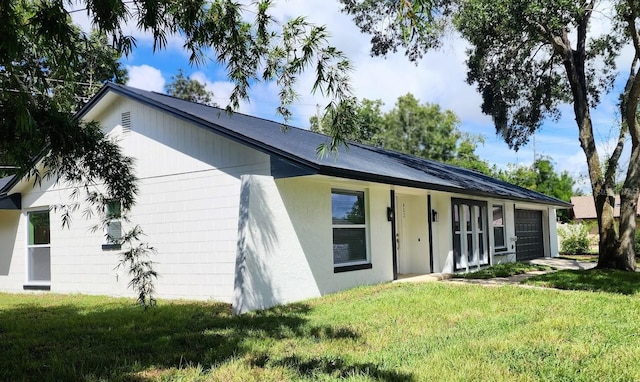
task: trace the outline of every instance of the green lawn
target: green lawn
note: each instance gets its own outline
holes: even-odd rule
[[[516,262],[514,263],[507,263],[494,265],[481,270],[467,273],[458,274],[454,275],[455,278],[478,279],[487,279],[499,277],[506,277],[536,271],[549,271],[554,269],[553,267],[522,262]]]
[[[598,261],[598,255],[597,253],[595,254],[576,255],[566,254],[559,256],[560,259],[565,259],[578,261],[583,262],[590,262],[597,263]]]
[[[640,380],[640,301],[638,293],[632,294],[531,289],[512,286],[494,288],[433,282],[422,284],[389,284],[359,288],[314,300],[238,317],[231,316],[227,304],[160,301],[158,307],[146,312],[133,305],[133,300],[80,296],[0,294],[0,381],[33,380],[96,381],[101,380],[228,381],[298,380],[407,381],[540,381],[629,381]]]
[[[640,293],[640,273],[636,272],[629,272],[616,270],[589,269],[591,270],[564,270],[537,276],[524,280],[524,283],[545,287],[573,290],[598,291],[634,295]]]

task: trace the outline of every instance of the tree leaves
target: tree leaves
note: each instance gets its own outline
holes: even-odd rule
[[[214,93],[210,91],[206,90],[205,86],[197,80],[186,77],[183,70],[179,69],[178,73],[171,77],[171,82],[165,85],[165,91],[172,96],[192,102],[200,103],[211,106],[218,106],[213,100],[214,98]]]

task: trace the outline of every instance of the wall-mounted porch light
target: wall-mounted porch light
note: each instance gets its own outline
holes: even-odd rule
[[[431,221],[434,222],[438,222],[439,218],[438,212],[436,210],[432,209],[431,212]]]

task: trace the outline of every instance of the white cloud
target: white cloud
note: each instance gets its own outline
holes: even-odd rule
[[[304,2],[296,1],[279,1],[273,11],[273,16],[281,22],[301,15],[306,16],[308,21],[316,25],[326,25],[330,34],[329,43],[344,52],[351,62],[354,69],[351,75],[353,90],[357,98],[380,99],[384,102],[383,111],[392,109],[397,98],[410,92],[423,103],[437,103],[444,109],[453,110],[463,122],[463,131],[466,124],[473,124],[474,129],[483,136],[495,134],[490,118],[482,114],[480,108],[481,100],[475,89],[464,81],[466,73],[466,43],[456,35],[448,36],[446,49],[429,53],[417,64],[409,62],[403,53],[390,54],[386,57],[370,57],[370,36],[363,34],[348,15],[342,13],[339,2],[328,2],[324,0],[305,0]],[[302,127],[308,126],[308,118],[318,113],[318,105],[321,109],[329,102],[319,94],[311,94],[312,85],[315,79],[313,70],[309,70],[300,76],[296,90],[301,96],[292,107],[294,114],[292,123]],[[261,105],[266,99],[270,99],[274,110],[277,103],[277,86],[260,84],[251,91],[251,103]],[[274,118],[272,114],[260,114],[266,118]],[[257,92],[266,92],[260,97],[256,97]],[[261,111],[265,107],[253,108]]]
[[[126,66],[129,75],[129,79],[127,85],[145,90],[159,92],[163,92],[164,88],[165,80],[160,70],[154,67],[147,65],[141,65],[139,66]]]

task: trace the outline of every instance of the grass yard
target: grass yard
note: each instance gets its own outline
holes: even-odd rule
[[[598,255],[597,253],[595,254],[586,254],[582,255],[564,254],[558,257],[561,259],[564,259],[573,260],[581,262],[597,263],[598,261]]]
[[[132,300],[82,296],[0,294],[0,380],[74,380],[249,381],[314,380],[389,381],[561,381],[640,381],[640,301],[638,294],[604,293],[532,289],[510,286],[494,288],[433,282],[422,284],[389,284],[359,288],[310,301],[237,317],[231,316],[227,304],[161,301],[156,309],[145,312],[134,305]]]
[[[480,279],[487,279],[499,277],[507,277],[534,271],[549,271],[555,269],[550,266],[526,263],[527,262],[517,262],[511,263],[497,264],[478,271],[470,272],[469,273],[455,274],[453,278]]]
[[[640,293],[640,273],[636,272],[629,272],[617,270],[589,269],[591,270],[566,270],[535,276],[525,280],[524,283],[545,287],[573,290],[597,291],[633,295]]]

